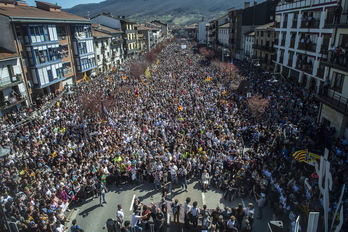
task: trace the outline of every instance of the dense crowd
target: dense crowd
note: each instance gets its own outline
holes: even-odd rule
[[[78,94],[64,95],[57,93],[37,98],[34,106],[25,107],[2,118],[1,128],[2,132],[1,146],[11,148],[11,153],[0,160],[1,200],[7,217],[16,223],[21,231],[59,231],[66,222],[65,213],[72,204],[97,195],[105,184],[132,184],[142,181],[153,183],[156,190],[165,189],[168,182],[178,183],[187,190],[187,179],[196,177],[201,181],[203,192],[210,186],[225,190],[224,198],[233,201],[236,197],[250,195],[255,196],[258,202],[258,217],[262,217],[262,208],[266,206],[267,199],[276,219],[293,226],[297,216],[301,216],[301,226],[305,229],[308,212],[317,211],[323,218],[323,204],[318,185],[318,177],[313,166],[298,162],[291,156],[294,151],[307,148],[320,154],[326,146],[330,150],[331,171],[333,178],[333,189],[330,193],[330,220],[338,220],[332,218],[340,195],[340,191],[345,183],[345,194],[343,200],[345,225],[341,228],[348,228],[347,169],[348,142],[343,138],[335,140],[335,129],[317,122],[318,106],[311,91],[304,88],[299,84],[284,80],[269,83],[270,74],[243,61],[235,61],[233,68],[238,68],[239,74],[232,77],[209,63],[203,56],[193,50],[193,44],[186,42],[187,48],[182,50],[179,42],[168,45],[158,56],[158,60],[151,70],[151,77],[131,78],[130,73],[134,61],[130,60],[125,63],[122,72],[112,72],[108,78],[96,78],[73,89]],[[206,214],[204,208],[196,211],[197,205],[190,206],[189,201],[184,204],[186,226],[190,221],[197,227],[198,214],[202,216],[202,228],[211,231],[241,231],[249,224],[250,231],[254,220],[253,209],[239,207],[213,210],[212,214]],[[269,101],[268,106],[258,116],[250,110],[247,94],[242,88],[252,95],[257,95]],[[97,94],[100,93],[105,107],[102,113],[100,102],[95,102],[99,109],[93,112],[93,107],[83,109],[83,102]],[[21,125],[14,126],[39,108],[42,107],[36,118]],[[45,108],[45,104],[59,98],[54,106]],[[244,153],[246,144],[252,148]],[[318,229],[324,231],[321,222]],[[188,211],[191,215],[188,221]]]

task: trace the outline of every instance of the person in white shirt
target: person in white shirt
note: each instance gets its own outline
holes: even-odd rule
[[[170,169],[171,179],[172,183],[178,184],[177,172],[178,168],[173,162],[170,167]]]
[[[132,215],[131,221],[131,225],[132,231],[137,232],[142,232],[142,227],[138,224],[140,224],[139,221],[140,220],[147,218],[148,215],[147,214],[142,216],[140,216],[140,210],[136,210]]]
[[[118,204],[118,208],[116,212],[116,219],[122,224],[124,220],[124,213],[122,207],[122,205],[120,204]]]

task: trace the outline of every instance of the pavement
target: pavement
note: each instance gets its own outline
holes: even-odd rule
[[[120,187],[112,186],[108,186],[109,190],[106,195],[107,204],[104,204],[103,207],[99,206],[99,198],[95,199],[88,198],[82,205],[79,205],[67,213],[68,221],[67,226],[70,232],[71,222],[75,218],[78,224],[87,232],[100,232],[105,231],[102,228],[108,218],[115,218],[115,214],[118,204],[122,204],[125,216],[125,220],[131,220],[132,208],[134,198],[138,198],[143,204],[149,205],[153,202],[158,204],[161,200],[161,191],[154,190],[154,184],[143,182],[136,185],[121,185]],[[199,208],[206,204],[209,209],[214,209],[218,206],[222,209],[226,206],[233,207],[237,207],[240,202],[246,207],[249,203],[253,203],[256,207],[255,212],[257,212],[257,204],[251,196],[247,196],[245,199],[237,198],[231,202],[223,199],[223,191],[212,188],[203,193],[197,178],[192,180],[188,180],[188,188],[187,192],[176,185],[168,184],[169,190],[167,201],[168,205],[168,209],[170,209],[169,215],[172,215],[170,204],[174,199],[178,199],[180,203],[184,203],[187,197],[191,197],[191,205],[193,201],[197,201]],[[254,232],[262,232],[267,231],[268,223],[272,218],[272,212],[267,206],[263,211],[264,215],[262,219],[255,219],[253,229]],[[195,230],[191,227],[190,229],[185,229],[183,223],[183,216],[179,219],[181,223],[174,223],[170,221],[168,228],[164,231],[169,232],[200,231],[202,230],[199,228]]]

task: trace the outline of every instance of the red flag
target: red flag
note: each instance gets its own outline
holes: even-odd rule
[[[188,59],[188,65],[190,66],[191,61],[192,60]]]

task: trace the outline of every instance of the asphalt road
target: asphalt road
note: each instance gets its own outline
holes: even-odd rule
[[[77,223],[87,232],[100,232],[105,231],[102,228],[108,218],[115,218],[115,214],[118,204],[122,204],[125,216],[125,220],[130,220],[132,213],[132,206],[134,198],[139,198],[142,203],[150,205],[151,202],[158,203],[161,201],[161,192],[154,191],[154,185],[147,182],[143,182],[136,185],[122,185],[121,187],[109,186],[109,190],[106,195],[107,204],[104,204],[104,207],[99,206],[99,198],[92,200],[90,198],[83,204],[73,209],[67,214],[70,221],[68,224],[68,231],[70,232],[71,222],[73,219],[77,219]],[[249,196],[243,199],[239,197],[232,202],[227,201],[223,199],[223,191],[213,188],[204,193],[200,189],[200,185],[197,180],[188,180],[188,191],[181,190],[180,186],[168,184],[170,192],[168,201],[168,207],[171,202],[171,199],[178,199],[180,203],[184,203],[186,197],[191,197],[191,202],[196,201],[198,202],[198,206],[201,207],[205,204],[211,209],[215,209],[218,205],[221,209],[226,206],[233,207],[237,207],[239,203],[241,203],[246,206],[250,203],[253,203],[256,207],[255,212],[257,212],[257,205],[254,199]],[[272,212],[267,206],[263,211],[263,219],[255,219],[253,227],[253,232],[263,232],[267,231],[267,224],[272,218]],[[183,223],[177,224],[170,223],[170,225],[166,232],[196,231],[193,229],[184,229]],[[181,218],[181,222],[183,222],[183,218]]]

